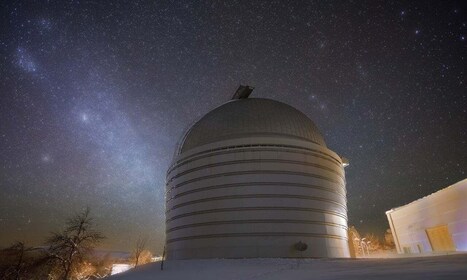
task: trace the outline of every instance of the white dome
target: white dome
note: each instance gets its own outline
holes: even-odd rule
[[[304,114],[296,109],[286,104],[274,100],[258,98],[250,98],[233,100],[224,104],[209,112],[191,127],[186,134],[178,153],[182,153],[193,148],[203,145],[223,140],[246,137],[257,136],[268,136],[296,138],[310,141],[323,146],[326,146],[323,138],[313,121]]]

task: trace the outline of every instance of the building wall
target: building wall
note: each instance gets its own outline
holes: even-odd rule
[[[398,253],[421,253],[434,251],[426,230],[441,226],[447,226],[448,231],[454,245],[456,251],[467,251],[467,179],[428,196],[401,207],[386,212],[388,219],[395,241]]]
[[[347,216],[345,178],[341,160],[339,156],[325,147],[307,141],[284,137],[250,137],[232,140],[222,141],[192,149],[180,155],[169,170],[167,177],[166,233],[167,259],[214,258],[293,257],[350,257],[347,241]],[[293,245],[300,241],[307,244],[308,250],[301,252],[297,251]]]

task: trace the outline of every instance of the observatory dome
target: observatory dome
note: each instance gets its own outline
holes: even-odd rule
[[[347,234],[347,217],[345,176],[342,159],[327,147],[315,124],[305,114],[286,104],[269,99],[251,98],[241,92],[238,97],[212,110],[193,125],[182,138],[173,162],[167,172],[166,199],[166,250],[168,259],[223,258],[311,257],[349,257]]]
[[[310,141],[325,146],[323,138],[312,120],[298,110],[284,103],[268,99],[256,98],[249,98],[245,99],[239,99],[228,102],[218,107],[207,114],[203,117],[189,129],[181,146],[180,153],[196,147],[221,140],[262,135],[289,137]]]

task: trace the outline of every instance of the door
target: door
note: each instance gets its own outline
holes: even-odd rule
[[[447,225],[444,225],[435,227],[427,229],[426,230],[427,234],[432,247],[433,251],[455,251],[456,249]]]

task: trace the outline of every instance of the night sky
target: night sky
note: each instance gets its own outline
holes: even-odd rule
[[[466,85],[467,11],[460,1],[308,1],[228,1],[108,1],[2,1],[0,45],[0,247],[21,239],[32,245],[42,244],[50,231],[59,230],[67,217],[89,205],[97,225],[107,237],[102,247],[114,250],[130,250],[138,236],[149,236],[151,249],[157,254],[163,247],[165,174],[183,132],[194,122],[210,110],[229,100],[240,83],[256,87],[251,97],[271,98],[290,104],[308,115],[322,131],[328,147],[351,160],[346,170],[349,216],[349,223],[361,231],[382,234],[388,226],[384,211],[402,205],[466,178],[467,154],[467,89]]]

